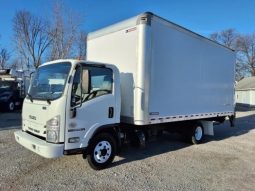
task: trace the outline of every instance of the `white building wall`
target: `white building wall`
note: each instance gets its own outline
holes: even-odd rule
[[[255,105],[255,90],[250,90],[250,101],[251,105]]]
[[[236,103],[247,104],[251,105],[255,105],[255,90],[237,90],[236,93]]]

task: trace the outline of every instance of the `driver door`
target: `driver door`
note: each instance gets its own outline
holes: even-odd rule
[[[93,133],[98,127],[109,124],[116,123],[114,111],[115,107],[115,98],[113,88],[113,72],[110,68],[96,67],[86,67],[78,65],[78,66],[74,72],[72,86],[69,99],[69,112],[66,113],[66,127],[65,146],[65,150],[76,149],[80,148],[87,147],[87,144]],[[83,92],[82,85],[82,72],[88,72],[89,74],[87,79],[88,81],[88,91]],[[84,78],[84,83],[86,83]]]

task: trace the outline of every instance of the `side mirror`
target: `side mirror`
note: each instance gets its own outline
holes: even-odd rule
[[[30,79],[34,77],[35,72],[31,72],[30,75]]]
[[[90,90],[90,79],[89,70],[83,70],[82,73],[82,93],[84,94],[88,94]]]

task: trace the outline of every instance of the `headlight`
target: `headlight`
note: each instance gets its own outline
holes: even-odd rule
[[[53,118],[48,121],[47,120],[46,127],[46,141],[50,142],[55,143],[59,142],[59,138],[60,126],[60,116],[57,116]]]

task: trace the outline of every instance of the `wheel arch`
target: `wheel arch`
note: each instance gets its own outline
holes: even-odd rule
[[[110,124],[108,125],[104,125],[99,127],[95,130],[91,136],[88,141],[88,146],[90,145],[92,140],[93,140],[93,138],[99,134],[103,133],[107,133],[111,134],[116,140],[118,146],[120,143],[119,134],[118,136],[119,132],[119,125],[117,124]]]

